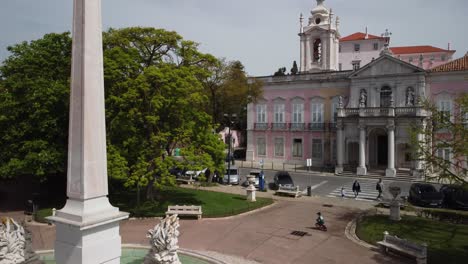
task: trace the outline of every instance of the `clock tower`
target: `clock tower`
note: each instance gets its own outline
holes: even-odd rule
[[[300,71],[303,72],[330,71],[334,71],[338,70],[338,58],[339,40],[340,36],[338,31],[339,25],[339,20],[338,16],[333,22],[334,13],[333,15],[332,9],[328,9],[323,5],[324,0],[317,0],[317,6],[311,10],[311,15],[306,26],[303,25],[303,18],[302,13],[300,19]]]

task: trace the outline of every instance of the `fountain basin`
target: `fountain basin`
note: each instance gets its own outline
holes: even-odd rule
[[[122,249],[121,264],[142,264],[144,258],[148,252],[150,248],[145,246],[131,245],[133,246],[123,246]],[[225,264],[224,262],[216,260],[204,255],[199,254],[195,252],[184,250],[179,250],[178,254],[180,260],[182,264]],[[56,264],[54,257],[54,250],[48,250],[46,251],[39,251],[35,252],[39,255],[39,259],[43,261],[46,264]]]

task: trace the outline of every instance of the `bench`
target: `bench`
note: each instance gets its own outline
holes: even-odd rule
[[[195,181],[196,180],[192,179],[192,175],[188,175],[190,176],[181,176],[177,178],[176,177],[176,182],[181,183],[189,184],[193,184]]]
[[[168,206],[168,209],[166,213],[166,216],[175,214],[182,215],[197,216],[197,219],[201,219],[202,215],[202,211],[201,206],[189,205],[175,205],[171,206]]]
[[[384,232],[384,237],[383,241],[376,242],[384,252],[384,253],[388,253],[389,250],[409,256],[416,258],[416,264],[427,264],[427,245],[425,244],[421,245],[399,238],[396,236],[389,235],[388,232]]]
[[[291,196],[293,196],[296,198],[302,195],[302,193],[299,189],[299,186],[290,187],[282,186],[280,185],[278,189],[277,191],[276,189],[276,194],[283,194]]]

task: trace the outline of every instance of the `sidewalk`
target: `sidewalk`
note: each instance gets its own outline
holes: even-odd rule
[[[180,231],[179,244],[181,248],[203,252],[214,252],[215,255],[229,259],[230,256],[261,263],[276,264],[292,263],[297,264],[322,263],[358,263],[362,264],[373,263],[395,263],[395,260],[354,243],[345,236],[346,225],[361,211],[373,207],[373,203],[324,197],[308,197],[292,198],[273,195],[273,190],[265,193],[257,192],[258,196],[274,198],[276,202],[272,206],[253,212],[233,217],[196,220],[180,220]],[[134,219],[121,222],[120,229],[123,244],[134,244],[149,245],[145,233],[158,223],[158,219]],[[55,227],[47,225],[27,225],[33,235],[33,248],[36,250],[53,248],[55,237]],[[198,188],[231,193],[245,194],[245,189],[239,186],[198,187]],[[328,233],[314,229],[315,217],[319,210],[324,215],[328,229]],[[17,219],[22,217],[22,212],[7,213]],[[302,232],[303,236],[293,235],[294,231]],[[190,188],[194,186],[185,186]]]

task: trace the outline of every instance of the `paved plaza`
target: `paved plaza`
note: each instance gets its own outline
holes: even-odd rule
[[[272,206],[242,215],[224,218],[195,220],[185,219],[181,220],[179,243],[181,248],[203,252],[212,252],[219,257],[233,256],[244,261],[230,262],[226,263],[298,263],[394,263],[398,262],[379,253],[361,246],[348,239],[345,235],[346,225],[361,211],[369,208],[374,204],[367,201],[361,201],[322,197],[311,197],[291,198],[275,196],[276,201]],[[121,222],[122,243],[148,245],[146,234],[147,230],[154,227],[158,219],[131,219]],[[35,250],[52,249],[55,237],[55,226],[34,224],[29,226],[33,234],[33,244]],[[314,229],[315,218],[318,211],[323,212],[329,231],[325,232]],[[229,192],[240,193],[244,191],[241,187],[218,186],[215,190]],[[15,218],[22,218],[22,213],[8,213]],[[303,236],[293,235],[294,231],[303,232]],[[262,196],[271,196],[272,192],[258,194]]]

